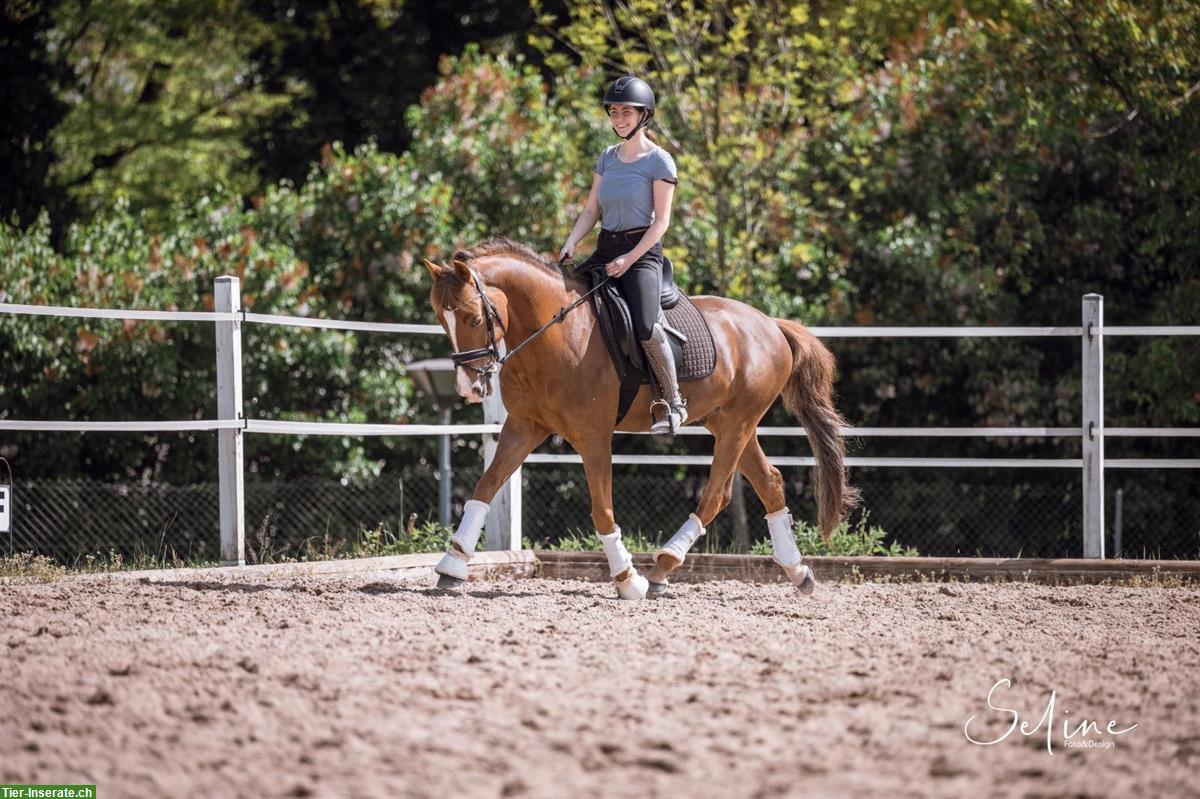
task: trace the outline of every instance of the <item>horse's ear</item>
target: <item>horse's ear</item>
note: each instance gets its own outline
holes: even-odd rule
[[[453,269],[457,278],[464,283],[470,283],[473,279],[470,269],[466,261],[459,258],[455,257],[452,262]]]
[[[423,263],[433,280],[436,281],[439,275],[445,268],[444,267],[434,263],[427,259],[422,259]]]

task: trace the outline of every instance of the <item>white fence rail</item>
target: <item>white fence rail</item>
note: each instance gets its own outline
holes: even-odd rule
[[[0,313],[81,318],[211,322],[216,333],[218,419],[211,420],[98,422],[0,419],[0,431],[146,432],[216,430],[219,438],[220,546],[222,565],[244,564],[243,436],[247,433],[302,435],[421,436],[450,434],[484,434],[484,464],[490,462],[505,413],[496,391],[484,408],[485,424],[427,425],[319,423],[246,419],[242,400],[241,329],[243,324],[265,324],[379,333],[441,335],[438,325],[373,323],[249,313],[240,308],[240,281],[233,276],[215,279],[215,312],[176,312],[81,308],[0,303]],[[922,468],[1081,468],[1083,491],[1083,545],[1085,558],[1104,558],[1104,471],[1109,468],[1200,468],[1200,459],[1105,459],[1104,439],[1119,437],[1200,437],[1200,428],[1105,428],[1103,421],[1103,341],[1111,336],[1200,336],[1200,326],[1103,326],[1101,295],[1084,295],[1081,326],[1011,327],[811,327],[812,332],[822,338],[1062,337],[1079,337],[1083,370],[1081,426],[1077,427],[1023,427],[843,428],[843,434],[853,437],[980,437],[1079,438],[1083,450],[1080,458],[1044,459],[850,457],[847,466]],[[519,469],[494,501],[488,524],[489,548],[518,549],[521,544],[521,486]],[[711,464],[711,456],[616,455],[614,464]],[[580,463],[579,456],[533,453],[528,463]],[[759,436],[804,436],[802,427],[761,427]],[[812,466],[812,457],[770,457],[777,466]],[[704,428],[683,428],[682,435],[710,435]]]

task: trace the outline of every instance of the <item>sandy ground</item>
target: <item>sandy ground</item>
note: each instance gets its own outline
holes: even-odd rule
[[[1200,782],[1200,589],[938,584],[824,584],[810,601],[785,586],[722,582],[674,587],[675,595],[655,603],[617,603],[605,584],[546,580],[474,583],[457,596],[385,575],[254,582],[247,579],[160,584],[110,578],[1,586],[0,782],[97,783],[100,797],[191,795],[228,796],[596,797],[957,796],[1196,796]],[[1015,731],[992,746],[973,745],[963,734],[966,720],[978,741],[1000,738],[1016,714],[1032,727],[1045,715],[1054,691],[1054,723],[1047,752],[1046,724],[1028,738]],[[1068,739],[1063,730],[1086,719],[1098,724]],[[1138,725],[1123,736],[1102,733],[1111,719],[1115,729]]]

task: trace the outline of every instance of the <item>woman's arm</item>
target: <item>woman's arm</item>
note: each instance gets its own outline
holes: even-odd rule
[[[560,258],[573,256],[575,247],[592,229],[600,216],[598,193],[602,177],[594,172],[592,185],[582,210],[572,230],[560,252]]]
[[[656,180],[653,184],[653,197],[655,213],[655,220],[643,235],[639,242],[629,253],[614,260],[607,267],[608,274],[618,278],[656,243],[661,240],[669,226],[675,184],[664,180]]]

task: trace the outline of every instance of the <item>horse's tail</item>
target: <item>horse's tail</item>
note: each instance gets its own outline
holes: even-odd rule
[[[859,491],[849,485],[844,464],[845,446],[839,429],[847,423],[833,405],[833,386],[836,363],[835,356],[804,326],[794,321],[775,319],[788,341],[793,357],[792,372],[781,394],[787,410],[803,424],[815,456],[816,493],[819,510],[819,520],[822,537],[827,541],[845,513],[859,502]]]

